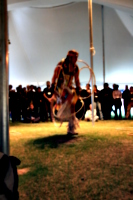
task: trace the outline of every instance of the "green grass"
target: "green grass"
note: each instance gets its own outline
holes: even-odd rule
[[[21,160],[21,165],[17,168],[30,168],[30,172],[19,176],[19,187],[20,199],[29,200],[78,200],[82,199],[89,200],[133,200],[133,120],[128,120],[116,121],[112,120],[110,121],[101,121],[94,123],[94,127],[91,122],[80,121],[79,135],[72,138],[66,136],[67,127],[65,122],[61,128],[55,127],[53,123],[25,124],[18,123],[16,124],[10,124],[10,154],[16,156]]]

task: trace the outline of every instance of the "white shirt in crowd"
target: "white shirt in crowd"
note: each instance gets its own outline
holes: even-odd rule
[[[122,98],[122,94],[120,90],[114,90],[113,93],[113,99],[117,99],[120,98],[121,99]]]
[[[85,114],[85,120],[87,120],[88,122],[88,120],[91,121],[92,121],[92,105],[90,103],[90,110],[87,110]],[[99,118],[96,113],[96,109],[94,109],[94,121],[98,121]]]

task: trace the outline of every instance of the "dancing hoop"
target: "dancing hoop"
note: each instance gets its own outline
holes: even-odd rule
[[[69,115],[67,115],[61,118],[56,115],[55,112],[55,105],[53,108],[53,112],[54,116],[57,120],[62,121],[62,120],[66,121],[71,117],[76,114],[83,108],[84,104],[84,102],[80,96],[79,100],[80,99],[82,105],[81,106],[76,112],[72,113]]]
[[[79,60],[78,58],[78,62],[80,62],[86,65],[86,66],[81,67],[79,70],[80,73],[83,69],[88,68],[90,72],[90,77],[88,83],[90,83],[92,78],[94,78],[94,85],[96,85],[96,80],[94,72],[88,64],[82,60]],[[92,91],[90,95],[86,97],[82,97],[82,99],[86,99],[90,97],[94,92],[94,88],[92,86]]]

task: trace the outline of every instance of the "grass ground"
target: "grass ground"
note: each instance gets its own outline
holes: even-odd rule
[[[91,122],[80,121],[79,135],[69,139],[66,135],[66,123],[63,124],[61,128],[55,127],[53,123],[25,124],[20,123],[16,124],[10,124],[10,154],[18,157],[21,161],[20,169],[28,168],[29,170],[27,173],[19,175],[19,186],[20,200],[83,200],[133,200],[133,124],[133,120],[128,120],[116,121],[113,120],[109,121],[103,121],[95,122],[93,126]]]

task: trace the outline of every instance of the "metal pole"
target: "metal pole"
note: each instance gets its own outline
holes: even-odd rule
[[[93,22],[92,17],[92,0],[88,0],[88,4],[89,18],[89,23],[90,37],[90,53],[91,67],[92,71],[93,69],[93,55],[94,51],[93,42],[93,31],[92,20]],[[91,95],[92,103],[92,122],[94,126],[94,97],[93,88],[94,90],[93,86],[94,88],[93,83],[93,75],[91,80],[92,90],[92,97]]]
[[[7,0],[1,0],[0,3],[0,151],[4,153],[9,155],[9,104],[8,83],[8,42],[8,37],[7,12]]]
[[[105,83],[105,47],[104,34],[104,6],[101,6],[102,14],[102,37],[103,51],[103,83]]]

